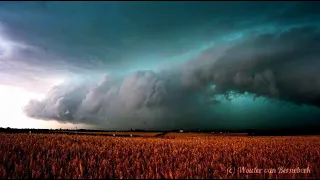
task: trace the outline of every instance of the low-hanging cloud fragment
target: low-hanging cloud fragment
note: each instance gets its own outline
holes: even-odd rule
[[[183,126],[182,122],[191,124],[202,119],[219,119],[211,109],[219,106],[219,102],[215,97],[223,94],[228,99],[232,99],[232,91],[241,94],[248,92],[260,96],[287,102],[316,106],[320,107],[320,78],[319,74],[320,62],[320,33],[318,27],[293,27],[287,30],[266,34],[259,34],[245,37],[231,45],[215,46],[202,53],[196,58],[179,68],[174,68],[168,71],[159,72],[147,71],[138,71],[125,77],[120,78],[110,75],[101,80],[97,79],[95,85],[83,84],[76,85],[72,83],[60,85],[51,90],[43,101],[31,101],[25,108],[26,114],[34,118],[51,119],[68,122],[79,122],[104,126],[111,128],[175,128]]]

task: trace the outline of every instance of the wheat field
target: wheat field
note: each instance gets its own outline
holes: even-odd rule
[[[141,179],[150,178],[157,179],[164,178],[169,179],[192,178],[200,179],[215,178],[294,178],[312,179],[320,178],[320,136],[274,137],[216,136],[184,136],[180,134],[178,136],[162,137],[157,138],[153,137],[116,137],[64,135],[50,134],[0,134],[0,179],[33,178],[58,178],[89,179],[93,178],[106,179],[114,178],[118,179],[137,178]],[[300,173],[288,171],[282,171],[278,168],[308,168],[308,172]],[[276,172],[264,172],[266,169],[276,169]],[[248,170],[255,168],[263,170],[258,172]]]

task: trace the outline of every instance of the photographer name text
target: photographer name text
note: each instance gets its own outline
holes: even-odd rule
[[[251,174],[272,173],[285,174],[285,173],[289,174],[294,173],[311,173],[311,171],[309,167],[305,168],[295,167],[297,168],[288,168],[284,167],[272,168],[255,168],[237,167],[229,168],[228,169],[228,173],[232,174],[236,173],[245,174]]]

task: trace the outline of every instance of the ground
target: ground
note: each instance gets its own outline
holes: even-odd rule
[[[72,134],[0,134],[0,155],[0,178],[84,178],[171,178],[304,178],[320,178],[320,149],[320,136],[294,136],[272,137],[256,137],[240,135],[218,135],[207,133],[168,133],[157,136],[158,132],[153,134],[140,132],[140,137],[99,136]]]

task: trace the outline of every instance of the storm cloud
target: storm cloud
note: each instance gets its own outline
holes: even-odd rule
[[[319,106],[320,94],[320,79],[318,71],[320,64],[318,59],[320,50],[320,33],[318,27],[294,27],[287,30],[268,34],[260,34],[242,39],[228,47],[220,48],[215,46],[207,50],[194,59],[182,65],[183,67],[157,73],[150,71],[137,71],[125,77],[120,81],[112,80],[111,76],[106,76],[101,82],[91,87],[67,89],[62,88],[54,89],[45,100],[38,102],[31,102],[26,109],[27,114],[33,117],[57,119],[63,121],[77,121],[96,124],[115,125],[128,128],[133,127],[139,128],[154,127],[161,127],[161,124],[166,124],[165,128],[176,128],[175,123],[188,116],[207,118],[214,118],[215,114],[209,108],[219,108],[219,100],[215,98],[222,95],[228,100],[232,100],[238,95],[249,93],[255,95],[253,100],[257,97],[265,97],[280,101],[308,105]]]
[[[48,89],[46,78],[63,77],[64,82],[53,87],[42,100],[31,100],[24,110],[28,116],[39,119],[54,120],[61,122],[83,123],[112,128],[131,128],[156,129],[224,127],[223,124],[233,127],[255,127],[265,126],[269,122],[285,126],[294,121],[298,123],[308,122],[313,125],[319,124],[320,110],[320,78],[319,74],[320,62],[320,34],[318,22],[320,22],[319,3],[315,2],[157,2],[27,2],[19,4],[10,2],[2,2],[0,8],[0,82],[37,89]],[[273,110],[265,115],[266,109]]]
[[[320,32],[318,27],[311,26],[305,27],[295,27],[279,32],[255,35],[251,36],[242,40],[223,51],[217,52],[214,47],[198,57],[194,63],[200,66],[192,71],[186,71],[189,77],[196,78],[195,83],[201,82],[204,86],[209,83],[216,85],[215,93],[226,93],[232,90],[241,93],[248,92],[256,94],[258,96],[263,96],[293,102],[299,104],[305,104],[319,106],[319,86],[320,79],[319,74],[320,60],[319,62],[320,48]]]

